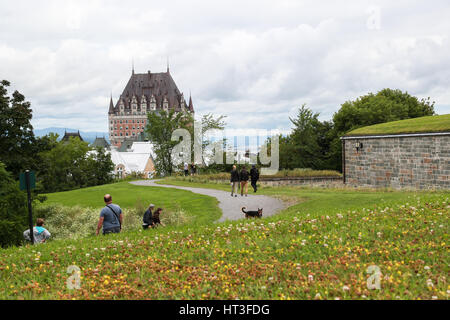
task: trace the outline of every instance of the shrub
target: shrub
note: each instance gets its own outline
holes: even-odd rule
[[[12,245],[17,245],[21,243],[23,239],[23,232],[26,228],[27,224],[27,202],[25,193],[19,190],[18,185],[12,178],[10,173],[6,171],[5,166],[0,161],[0,246],[4,247]]]
[[[72,207],[68,207],[57,204],[39,206],[35,211],[37,217],[45,218],[45,226],[52,235],[52,240],[65,239],[78,239],[87,237],[95,234],[100,212],[100,209],[84,208],[78,206]],[[138,200],[135,208],[127,208],[123,209],[123,231],[135,230],[142,228],[142,219],[145,208]],[[179,209],[175,211],[165,211],[161,216],[161,220],[166,226],[175,225],[182,225],[189,221],[188,217],[183,210]]]

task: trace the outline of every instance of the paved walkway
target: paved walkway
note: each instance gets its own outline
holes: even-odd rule
[[[265,217],[273,215],[286,207],[281,200],[263,195],[254,195],[253,190],[249,185],[249,193],[248,197],[241,197],[240,193],[237,197],[231,197],[231,185],[230,188],[230,192],[211,189],[196,188],[177,186],[156,184],[154,180],[145,180],[141,181],[129,182],[135,185],[172,188],[185,190],[217,198],[219,202],[219,206],[223,213],[222,217],[220,218],[219,222],[230,220],[237,220],[245,217],[241,210],[242,207],[246,207],[246,210],[253,211],[263,207],[263,217]]]

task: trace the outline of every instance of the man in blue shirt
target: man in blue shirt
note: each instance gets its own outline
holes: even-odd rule
[[[101,211],[96,233],[98,235],[100,230],[103,225],[103,234],[116,233],[120,233],[122,226],[122,221],[123,217],[121,208],[117,205],[112,203],[112,199],[111,195],[107,194],[103,197],[106,205]]]

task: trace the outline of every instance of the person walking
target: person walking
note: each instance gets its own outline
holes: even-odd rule
[[[247,198],[248,194],[248,186],[249,174],[245,166],[244,166],[241,171],[240,174],[241,192],[241,196],[243,196],[245,192],[245,195]]]
[[[104,197],[105,207],[101,210],[96,232],[97,236],[101,228],[103,227],[103,235],[114,233],[120,233],[122,228],[123,215],[120,206],[112,203],[112,196],[107,193]]]
[[[257,191],[257,182],[259,179],[259,172],[255,165],[252,165],[252,169],[250,171],[251,182],[251,186],[253,187],[255,194]]]
[[[237,196],[237,189],[240,180],[239,173],[237,170],[236,165],[233,165],[233,168],[231,172],[230,183],[231,181],[231,195],[233,198],[233,194],[236,198]]]
[[[184,165],[184,172],[185,176],[188,176],[189,174],[189,166],[187,162],[185,162]]]
[[[40,218],[39,217],[36,221],[36,225],[33,229],[34,241],[35,244],[38,244],[46,242],[51,236],[50,232],[46,229],[43,227],[44,223],[44,219]],[[25,239],[26,240],[31,242],[30,229],[26,229],[28,230],[24,231],[23,235]]]
[[[191,174],[192,176],[196,175],[197,171],[196,165],[193,163],[191,165]]]
[[[153,218],[152,211],[154,208],[154,204],[150,204],[150,205],[146,211],[145,212],[143,218],[143,225],[142,225],[144,230],[148,229],[149,227],[153,226]]]

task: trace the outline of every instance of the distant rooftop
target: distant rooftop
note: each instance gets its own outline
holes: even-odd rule
[[[95,148],[99,147],[104,148],[109,148],[110,146],[104,137],[97,137],[94,142],[93,142],[91,146]]]
[[[70,137],[74,137],[78,138],[82,141],[84,141],[80,134],[79,130],[78,132],[73,133],[67,132],[65,132],[65,134],[62,139],[64,141],[69,141]]]
[[[384,135],[404,134],[423,133],[427,133],[450,132],[450,113],[445,115],[429,116],[385,123],[365,127],[354,130],[346,134],[345,137],[352,136]]]

